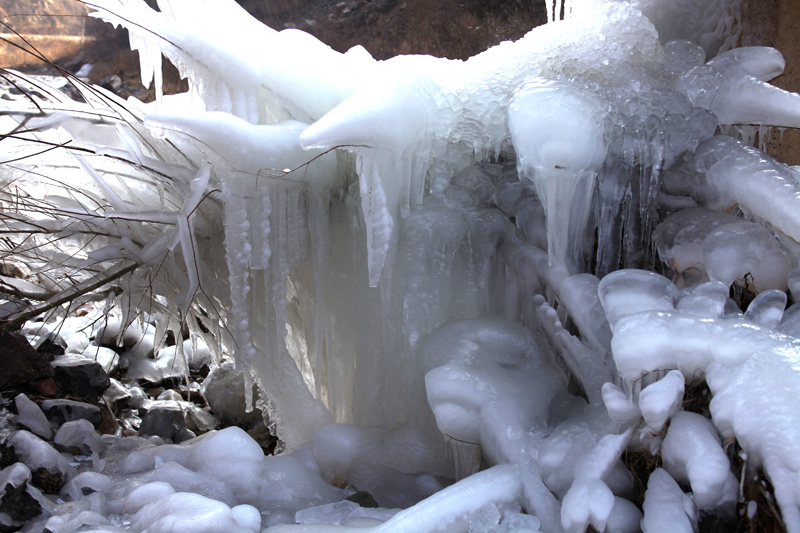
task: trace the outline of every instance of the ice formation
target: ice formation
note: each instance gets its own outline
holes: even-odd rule
[[[28,251],[40,283],[12,282],[14,294],[44,301],[117,282],[100,296],[117,308],[94,333],[97,342],[119,345],[131,375],[154,380],[184,375],[201,361],[244,369],[245,412],[259,406],[281,441],[282,454],[266,457],[254,439],[235,427],[177,444],[155,445],[144,437],[106,443],[84,424],[64,424],[55,441],[92,456],[91,469],[79,473],[29,431],[18,431],[12,441],[31,462],[60,469],[70,480],[62,496],[75,507],[52,507],[51,531],[123,516],[134,531],[334,531],[366,525],[377,531],[586,531],[691,531],[711,513],[731,520],[737,480],[721,443],[735,437],[752,466],[766,469],[788,531],[800,533],[798,323],[797,291],[800,230],[798,172],[739,140],[714,132],[800,126],[800,97],[767,83],[785,67],[778,51],[763,47],[732,49],[739,30],[736,0],[555,1],[549,7],[551,23],[462,62],[414,55],[376,62],[361,46],[341,54],[299,30],[276,31],[257,23],[231,0],[158,0],[159,12],[139,0],[83,0],[100,19],[127,27],[141,60],[143,82],[155,81],[159,102],[146,105],[78,84],[83,104],[20,74],[12,74],[33,96],[3,101],[2,195],[8,234],[54,234],[52,261]],[[627,451],[661,451],[665,467],[651,472],[641,511],[632,503],[633,479],[621,460]],[[162,54],[190,80],[190,95],[161,96]],[[705,378],[713,396],[708,412],[684,412],[686,392]],[[342,487],[369,490],[382,508],[354,509]],[[43,433],[38,414],[20,399],[20,423]],[[71,353],[94,349],[77,332],[68,339]],[[154,353],[170,332],[177,339],[185,327],[191,338]],[[10,319],[27,316],[13,301],[0,309]],[[72,288],[63,279],[75,269],[88,274]]]

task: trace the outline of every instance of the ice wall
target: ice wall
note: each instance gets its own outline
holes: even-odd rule
[[[520,509],[533,516],[543,531],[692,527],[701,512],[730,517],[735,510],[719,435],[737,438],[772,479],[789,531],[799,531],[794,441],[777,444],[777,434],[794,432],[797,410],[766,384],[771,375],[796,389],[796,312],[783,309],[797,277],[797,172],[732,138],[714,134],[718,127],[742,124],[800,126],[798,98],[767,83],[784,68],[778,53],[765,47],[725,51],[735,36],[735,2],[566,2],[566,17],[462,62],[415,55],[376,62],[361,47],[341,54],[296,29],[278,32],[257,23],[230,1],[160,0],[158,12],[138,0],[92,0],[95,16],[128,27],[146,78],[158,82],[162,53],[190,80],[191,93],[148,105],[121,101],[97,89],[81,87],[87,107],[53,94],[4,104],[4,120],[27,131],[5,145],[3,179],[43,193],[37,211],[9,224],[13,232],[39,225],[68,236],[85,265],[134,265],[122,297],[131,314],[150,305],[163,312],[158,334],[188,329],[207,338],[218,359],[229,352],[258,387],[273,429],[298,462],[334,483],[360,484],[409,509],[387,519],[378,531],[419,526],[510,531]],[[633,480],[621,460],[626,450],[664,451],[664,469],[652,472],[642,513],[630,502]],[[682,413],[686,387],[706,377],[715,396],[709,413]],[[430,475],[465,479],[432,497]],[[37,167],[60,169],[72,182],[34,179]],[[40,141],[71,147],[62,158],[35,150]],[[253,499],[276,523],[298,518]],[[745,313],[729,296],[746,290],[756,296]],[[394,438],[406,443],[404,454],[386,452]],[[689,482],[695,495],[687,496],[674,480]],[[483,456],[494,467],[478,474]],[[83,235],[102,234],[90,247]]]

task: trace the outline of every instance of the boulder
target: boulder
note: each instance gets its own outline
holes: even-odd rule
[[[108,375],[100,364],[88,358],[77,356],[64,356],[56,359],[52,364],[55,380],[63,392],[90,401],[97,401],[110,385],[110,379]]]
[[[10,389],[34,381],[45,380],[53,376],[53,370],[45,356],[37,352],[23,335],[5,331],[0,331],[0,390]]]

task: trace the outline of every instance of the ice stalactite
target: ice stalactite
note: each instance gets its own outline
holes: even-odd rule
[[[550,80],[534,80],[522,85],[517,91],[509,106],[509,119],[512,138],[518,157],[518,171],[522,179],[532,182],[543,205],[547,222],[547,238],[550,261],[560,263],[575,273],[582,271],[581,263],[586,241],[585,237],[597,174],[606,157],[608,149],[608,135],[604,128],[609,106],[590,92],[566,81]]]

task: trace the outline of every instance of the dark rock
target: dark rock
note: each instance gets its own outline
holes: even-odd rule
[[[377,501],[369,492],[365,491],[358,491],[346,498],[346,500],[356,503],[361,507],[370,508],[376,508],[380,507]]]
[[[20,334],[4,331],[0,331],[0,389],[4,390],[18,386],[34,380],[42,380],[53,376],[53,370],[45,356],[39,353],[33,348],[25,337]]]
[[[101,411],[98,406],[82,402],[60,399],[46,400],[41,403],[41,408],[51,422],[59,426],[66,422],[84,419],[90,421],[95,427],[99,427],[102,421]]]
[[[0,444],[0,466],[5,467],[18,462],[24,463],[31,471],[33,484],[44,492],[55,494],[62,488],[74,471],[63,456],[45,441],[25,430],[19,430],[8,435]]]
[[[61,390],[68,394],[91,401],[97,401],[110,385],[110,378],[99,363],[83,357],[67,356],[56,359],[52,364],[54,372],[54,377]]]
[[[143,436],[158,436],[163,438],[172,440],[186,430],[186,425],[184,411],[176,401],[154,403],[142,418],[141,424],[139,430],[139,434]]]
[[[52,361],[57,356],[65,354],[67,343],[60,335],[54,333],[49,336],[38,346],[37,351]]]

